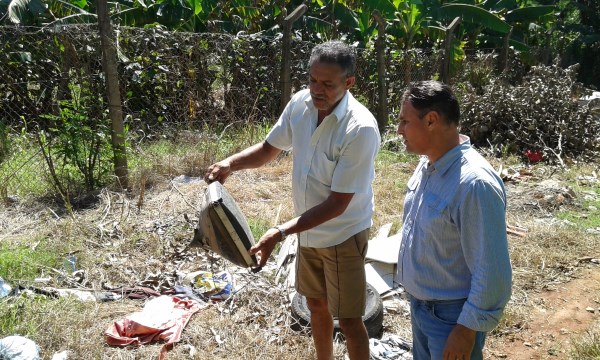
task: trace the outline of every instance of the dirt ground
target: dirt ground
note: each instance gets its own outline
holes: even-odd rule
[[[488,338],[486,354],[488,359],[512,359],[516,360],[543,359],[569,359],[572,342],[580,338],[600,322],[600,267],[598,260],[600,253],[596,247],[588,255],[575,259],[578,255],[568,254],[569,250],[565,248],[565,258],[569,260],[569,264],[558,270],[557,281],[550,281],[545,285],[528,289],[513,286],[513,301],[516,297],[526,312],[527,320],[519,330],[503,336],[492,336]],[[507,214],[508,223],[546,223],[550,231],[560,228],[560,222],[553,216],[562,208],[578,209],[584,217],[586,210],[580,207],[582,198],[590,194],[574,191],[567,181],[551,171],[530,171],[521,167],[512,180],[507,182],[508,209]],[[597,239],[598,235],[593,233],[582,234],[581,244],[586,243],[585,238]],[[513,268],[513,272],[521,272],[529,270],[520,268]],[[509,235],[509,243],[514,242],[517,237]]]
[[[586,267],[576,279],[557,286],[551,290],[544,290],[530,294],[531,302],[535,307],[531,309],[531,320],[522,331],[505,338],[493,338],[488,344],[487,353],[491,359],[513,359],[517,360],[536,359],[568,359],[571,342],[574,337],[582,335],[592,327],[594,323],[600,321],[600,270],[598,265],[591,265]],[[594,308],[593,312],[585,309]]]

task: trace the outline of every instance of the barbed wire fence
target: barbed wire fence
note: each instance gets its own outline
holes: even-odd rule
[[[114,36],[118,59],[118,72],[125,123],[130,135],[144,137],[179,130],[217,130],[232,124],[273,123],[279,115],[280,89],[279,70],[281,62],[281,36],[235,36],[224,34],[171,32],[157,27],[148,29],[116,27]],[[96,24],[83,25],[65,25],[41,28],[0,27],[1,48],[0,61],[0,136],[3,141],[0,150],[0,196],[9,201],[12,195],[27,197],[46,193],[50,169],[42,147],[37,152],[32,144],[53,141],[50,136],[59,123],[84,122],[95,131],[104,131],[111,126],[96,127],[109,121],[100,42]],[[442,51],[432,49],[400,51],[388,45],[386,52],[388,111],[391,120],[397,117],[402,93],[408,82],[433,78],[438,74],[442,57]],[[358,49],[357,83],[351,92],[374,112],[379,100],[377,96],[377,65],[373,49]],[[308,59],[314,44],[292,40],[291,84],[293,93],[307,86]],[[476,64],[489,62],[490,58],[474,58],[464,62]],[[70,179],[74,189],[82,179]]]

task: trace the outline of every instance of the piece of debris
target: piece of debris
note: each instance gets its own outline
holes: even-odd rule
[[[69,350],[63,350],[65,351],[54,353],[51,359],[52,360],[68,360],[70,352]]]
[[[375,261],[371,261],[365,265],[366,278],[368,283],[374,286],[378,293],[383,295],[394,288],[394,280],[396,269],[395,264],[389,264]]]
[[[16,336],[10,336],[0,339],[0,359],[15,360],[40,360],[40,348],[34,341],[22,336],[14,335]]]
[[[86,291],[70,289],[60,289],[48,288],[44,288],[44,290],[53,291],[57,293],[61,297],[74,297],[81,301],[88,302],[94,302],[97,300],[91,291]]]
[[[507,234],[514,235],[520,237],[525,237],[526,235],[527,229],[507,224]]]
[[[275,278],[275,283],[280,283],[281,279],[285,279],[284,286],[292,288],[295,282],[295,266],[291,266],[295,263],[297,247],[297,237],[295,233],[286,237],[285,241],[282,244],[276,259],[276,266],[277,268]]]
[[[221,339],[220,335],[217,333],[215,329],[211,327],[210,329],[215,339],[215,340],[219,346],[223,344],[225,341]]]
[[[223,271],[214,274],[210,272],[203,271],[198,273],[194,278],[192,282],[195,288],[197,288],[199,292],[213,300],[225,300],[233,293],[233,287],[232,276],[227,271]]]
[[[369,350],[371,359],[380,360],[395,360],[412,359],[411,347],[412,345],[407,341],[395,335],[389,334],[380,340],[373,338],[369,339]]]
[[[404,315],[410,315],[410,305],[408,301],[398,296],[396,296],[390,299],[384,299],[383,302],[384,309],[387,311]]]
[[[106,343],[113,346],[142,345],[157,341],[162,341],[166,344],[161,348],[158,358],[160,360],[164,359],[170,345],[179,341],[184,328],[193,314],[205,307],[194,300],[184,300],[171,296],[163,295],[148,301],[141,312],[136,312],[129,315],[124,319],[114,322],[104,333]]]
[[[367,264],[365,265],[367,282],[375,287],[379,293],[383,296],[390,290],[397,288],[398,284],[395,278],[396,271],[398,264],[398,256],[400,249],[402,238],[400,233],[390,236],[388,236],[392,224],[385,224],[381,228],[375,237],[369,241],[369,246],[367,250],[366,259]]]
[[[587,307],[586,310],[587,311],[591,313],[594,313],[595,311],[596,310],[592,307]]]
[[[596,264],[600,264],[600,259],[592,257],[586,256],[587,257],[582,257],[577,259],[577,261],[582,263],[589,262]]]
[[[0,278],[0,298],[6,297],[7,296],[11,293],[12,289],[12,288],[8,283],[7,284],[1,276]]]
[[[198,184],[203,183],[203,179],[200,177],[192,177],[185,175],[181,175],[172,179],[173,183],[178,185],[183,184],[192,184],[196,183]]]

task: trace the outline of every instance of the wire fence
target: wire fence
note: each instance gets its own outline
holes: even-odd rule
[[[281,37],[235,36],[225,34],[169,32],[158,27],[148,29],[117,27],[115,31],[120,89],[125,123],[130,133],[156,134],[172,129],[200,130],[217,129],[236,123],[272,123],[279,115],[280,91]],[[25,141],[39,142],[48,141],[42,136],[50,136],[58,124],[85,124],[98,133],[97,125],[109,122],[100,40],[96,24],[38,28],[0,27],[0,137],[4,140],[0,149],[0,195],[33,193],[43,180],[40,176],[48,171],[43,150],[35,155],[23,149],[18,157],[15,150],[21,146],[26,149]],[[402,51],[389,47],[386,52],[388,111],[391,119],[398,115],[400,97],[408,82],[434,78],[439,71],[442,55],[440,51],[431,49]],[[374,112],[379,101],[377,97],[377,66],[374,49],[358,49],[357,82],[352,93]],[[293,93],[307,85],[307,64],[313,44],[295,40],[292,44],[291,76]],[[482,66],[490,62],[492,57],[466,57],[462,66]],[[22,134],[21,140],[15,140],[14,134]],[[27,174],[35,174],[34,179],[26,179]]]

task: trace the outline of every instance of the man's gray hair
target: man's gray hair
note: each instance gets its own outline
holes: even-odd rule
[[[341,41],[336,40],[323,43],[316,46],[312,50],[309,62],[309,69],[314,63],[319,62],[339,65],[347,77],[354,76],[356,67],[356,52],[354,48]]]

